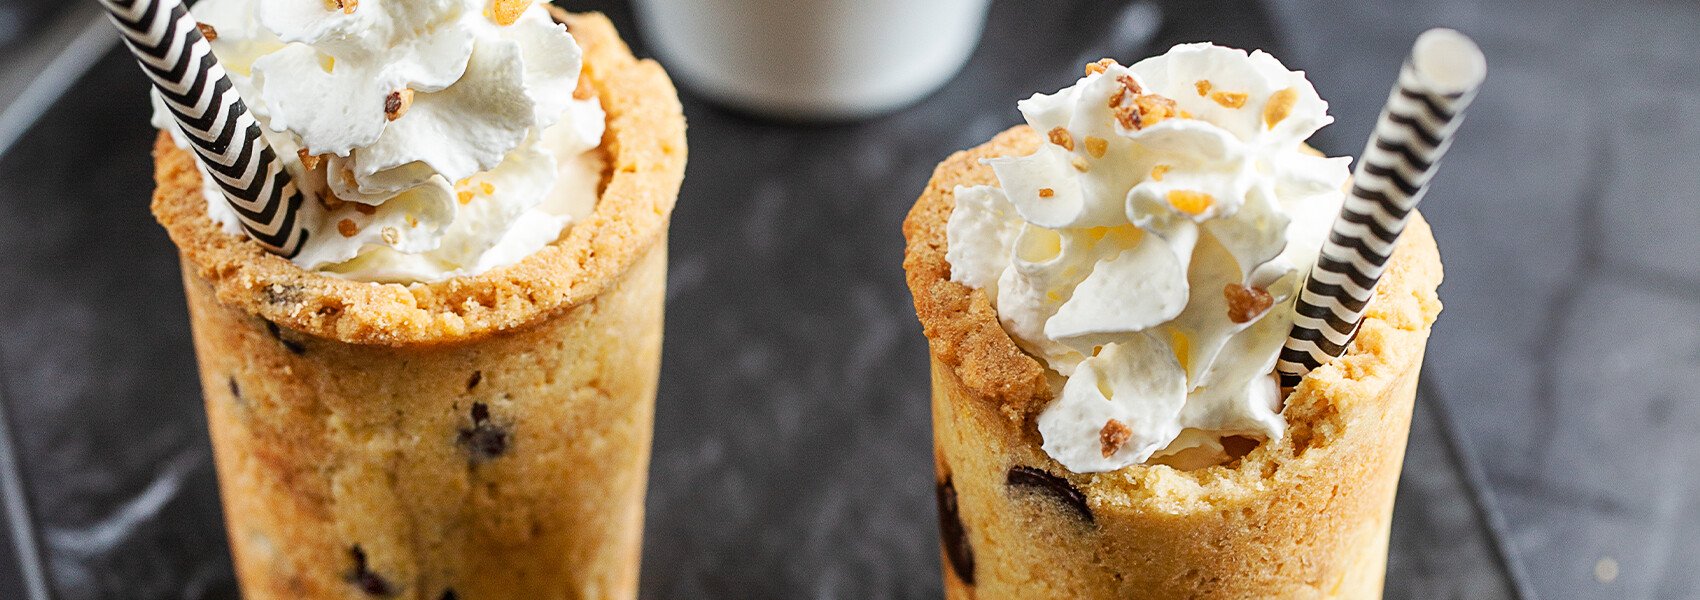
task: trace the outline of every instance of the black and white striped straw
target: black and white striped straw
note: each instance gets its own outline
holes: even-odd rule
[[[1341,355],[1355,336],[1367,305],[1413,209],[1421,199],[1486,73],[1485,59],[1475,42],[1452,29],[1431,29],[1418,37],[1356,169],[1352,187],[1297,300],[1293,326],[1276,367],[1283,388],[1295,387],[1307,373]]]
[[[144,72],[149,76],[205,169],[215,179],[248,235],[268,250],[286,257],[295,257],[310,234],[299,219],[304,197],[262,135],[259,125],[236,92],[195,21],[180,0],[101,0]]]

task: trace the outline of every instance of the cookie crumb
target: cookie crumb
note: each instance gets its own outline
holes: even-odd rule
[[[209,42],[216,41],[218,38],[218,33],[215,27],[206,23],[197,22],[197,28],[205,39]]]
[[[353,203],[355,211],[369,216],[375,214],[377,210],[377,206],[361,203]]]
[[[1208,96],[1212,88],[1212,83],[1206,79],[1202,79],[1195,82],[1195,88],[1199,96]]]
[[[1230,283],[1224,287],[1224,295],[1228,304],[1227,313],[1231,321],[1237,324],[1241,324],[1249,322],[1265,312],[1273,305],[1273,298],[1267,291],[1260,288],[1244,286],[1240,284]]]
[[[1082,158],[1078,155],[1071,157],[1071,165],[1078,171],[1084,173],[1089,171],[1090,165]]]
[[[1049,188],[1040,188],[1038,191],[1038,196],[1041,198],[1049,198],[1054,197],[1055,193],[1053,189]]]
[[[1066,129],[1062,127],[1056,127],[1048,132],[1048,138],[1051,143],[1064,148],[1066,150],[1073,151],[1076,147],[1071,133]]]
[[[352,237],[359,233],[359,227],[355,222],[349,219],[343,219],[338,222],[337,227],[338,232],[344,237]]]
[[[1101,452],[1103,457],[1108,458],[1118,452],[1132,435],[1132,430],[1124,423],[1115,419],[1109,419],[1100,431]]]
[[[324,4],[327,10],[340,11],[344,14],[352,14],[357,8],[358,4],[358,0],[325,0]]]

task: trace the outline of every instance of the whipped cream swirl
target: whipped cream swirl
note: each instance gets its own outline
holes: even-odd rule
[[[1308,80],[1267,54],[1190,43],[1127,67],[1105,61],[1089,66],[1087,77],[1053,95],[1038,94],[1018,104],[1027,123],[1049,141],[1032,155],[988,160],[1000,185],[957,188],[947,233],[952,280],[987,291],[1012,339],[1055,371],[1056,395],[1037,420],[1046,453],[1074,472],[1103,472],[1187,452],[1221,457],[1226,435],[1278,440],[1284,433],[1279,390],[1271,372],[1292,320],[1292,299],[1342,203],[1350,158],[1325,158],[1308,151],[1303,140],[1333,120]]]
[[[299,266],[360,280],[406,282],[438,280],[512,264],[555,240],[570,219],[587,215],[593,208],[602,171],[596,149],[604,131],[605,114],[597,100],[580,88],[581,51],[571,35],[535,0],[349,0],[202,0],[193,8],[198,19],[213,32],[212,47],[296,183],[312,198],[301,217],[309,224],[309,239],[294,260]],[[203,177],[211,217],[232,232],[238,231],[236,219],[209,177]],[[154,124],[182,140],[156,93]]]

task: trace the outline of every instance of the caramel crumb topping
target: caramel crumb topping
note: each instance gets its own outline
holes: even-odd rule
[[[577,83],[572,95],[575,100],[587,100],[595,96],[594,88],[588,75],[581,70]]]
[[[315,170],[321,162],[321,157],[312,153],[309,149],[304,147],[298,149],[297,154],[304,168],[308,170]]]
[[[1145,128],[1177,115],[1177,107],[1175,101],[1152,93],[1135,97],[1133,104],[1119,104],[1114,106],[1113,112],[1119,123],[1126,129],[1137,130]]]
[[[343,219],[338,222],[337,227],[339,233],[345,237],[352,237],[359,232],[359,227],[355,222],[349,219]]]
[[[336,211],[344,206],[346,202],[337,197],[332,193],[327,190],[325,194],[319,198],[320,204],[329,211]]]
[[[216,41],[218,38],[218,33],[215,27],[206,23],[201,23],[197,22],[197,27],[204,38],[209,42]]]
[[[1246,93],[1234,92],[1225,92],[1219,91],[1211,94],[1210,98],[1217,103],[1222,106],[1233,109],[1237,109],[1243,107],[1249,97]]]
[[[512,25],[530,6],[533,0],[494,0],[492,7],[491,18],[498,24],[504,26]]]
[[[1149,177],[1155,181],[1162,181],[1164,177],[1171,167],[1168,165],[1161,164],[1154,166]]]
[[[1107,140],[1094,136],[1087,136],[1085,139],[1085,150],[1094,158],[1101,158],[1107,153]]]
[[[1195,88],[1199,96],[1207,96],[1213,87],[1211,82],[1206,79],[1202,79],[1195,82]]]
[[[1049,188],[1040,188],[1037,193],[1040,198],[1049,198],[1054,197],[1055,193],[1053,189]]]
[[[1119,420],[1110,419],[1105,424],[1100,433],[1101,451],[1103,457],[1107,458],[1113,455],[1131,438],[1132,432],[1131,428]]]
[[[1073,156],[1071,159],[1071,165],[1078,171],[1084,173],[1089,171],[1090,167],[1088,163],[1082,158],[1078,156]]]
[[[385,115],[388,121],[394,121],[406,114],[414,100],[415,92],[408,87],[388,94],[385,100]]]
[[[457,193],[457,199],[460,204],[469,204],[475,195],[472,191],[466,190],[462,190]]]
[[[1124,74],[1117,77],[1117,82],[1121,84],[1126,93],[1137,96],[1143,93],[1142,87],[1132,75],[1128,74]]]
[[[481,182],[479,188],[481,193],[487,195],[491,195],[495,193],[495,188],[492,183],[486,182]]]
[[[1056,127],[1048,132],[1048,138],[1051,143],[1070,151],[1075,150],[1075,144],[1071,133],[1066,129],[1062,127]]]
[[[356,10],[359,0],[325,0],[324,5],[327,10],[340,11],[345,14],[351,14]]]
[[[414,215],[409,214],[404,217],[406,222],[410,228],[418,226],[418,222]]]
[[[400,240],[398,230],[392,227],[385,227],[381,232],[381,237],[386,244],[393,246],[398,244]]]
[[[1119,108],[1123,105],[1126,98],[1130,97],[1138,97],[1143,93],[1143,89],[1131,75],[1125,74],[1117,77],[1117,82],[1121,85],[1120,89],[1113,91],[1108,99],[1107,106],[1113,109]]]
[[[1179,211],[1195,216],[1203,213],[1213,205],[1215,199],[1209,194],[1187,190],[1173,190],[1167,193],[1167,201]]]
[[[1289,116],[1296,103],[1298,92],[1297,88],[1289,87],[1273,93],[1266,103],[1263,114],[1263,119],[1266,127],[1272,129],[1280,122]]]
[[[373,205],[361,203],[354,203],[354,209],[361,214],[372,215],[376,213],[377,207]]]
[[[1091,75],[1105,72],[1108,68],[1119,64],[1116,60],[1109,58],[1103,58],[1096,62],[1087,64],[1085,70],[1086,75]]]
[[[1224,289],[1224,295],[1228,303],[1227,313],[1230,320],[1237,324],[1241,324],[1249,322],[1265,312],[1273,305],[1273,297],[1264,289],[1232,283],[1228,283]]]

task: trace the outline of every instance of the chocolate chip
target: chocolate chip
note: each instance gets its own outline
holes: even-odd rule
[[[389,582],[382,577],[368,570],[367,557],[362,548],[357,544],[352,546],[350,551],[355,564],[354,570],[350,572],[346,579],[358,589],[369,596],[380,597],[391,597],[396,595],[396,590]]]
[[[457,593],[451,588],[447,589],[446,588],[440,597],[439,600],[459,600]]]
[[[1045,493],[1073,509],[1083,520],[1089,523],[1095,522],[1094,516],[1087,504],[1084,494],[1064,478],[1034,467],[1016,466],[1008,472],[1006,484],[1016,488],[1028,488]]]
[[[968,585],[974,585],[974,558],[971,545],[960,517],[956,491],[951,479],[947,477],[943,482],[938,483],[936,489],[941,541],[947,560],[958,579]]]
[[[472,428],[462,428],[459,432],[457,443],[468,455],[473,464],[479,464],[499,457],[508,450],[510,434],[507,429],[491,421],[487,405],[479,402],[473,404],[470,412],[473,424]]]
[[[243,400],[240,387],[238,382],[234,376],[230,376],[228,380],[229,391],[233,399],[239,402]]]
[[[276,323],[266,320],[265,325],[269,334],[279,341],[287,350],[296,355],[304,355],[306,349],[304,345],[299,342],[290,340],[285,338],[280,328]]]
[[[262,289],[266,303],[277,305],[297,304],[302,300],[302,288],[297,285],[271,284]]]
[[[466,388],[469,392],[470,391],[477,387],[481,382],[483,377],[481,371],[474,371],[467,381]]]

